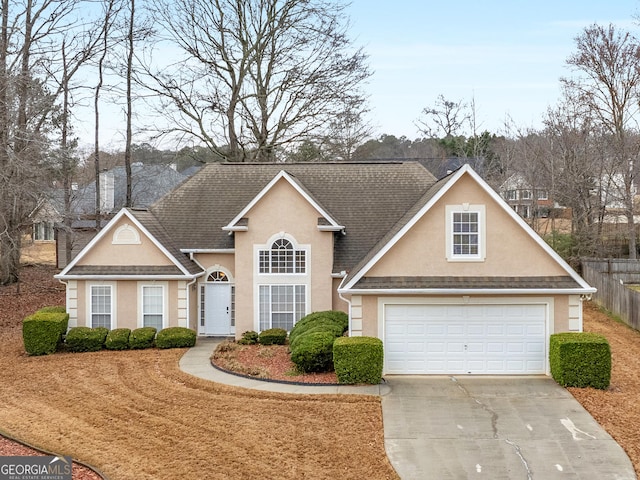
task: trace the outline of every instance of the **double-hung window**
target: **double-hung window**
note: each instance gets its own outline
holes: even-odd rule
[[[260,331],[272,328],[280,328],[290,331],[296,322],[302,318],[306,313],[306,285],[260,285],[259,290]]]
[[[160,331],[163,328],[164,310],[164,287],[161,285],[142,285],[142,325],[145,327],[153,327]]]
[[[113,298],[112,285],[92,285],[90,288],[90,319],[92,328],[103,327],[110,329],[112,328],[112,323],[113,305],[112,300]]]
[[[447,259],[450,261],[482,261],[485,257],[485,209],[483,205],[466,205],[450,205],[446,207],[447,211]]]
[[[476,256],[479,252],[479,216],[478,212],[453,212],[453,255],[462,255]]]

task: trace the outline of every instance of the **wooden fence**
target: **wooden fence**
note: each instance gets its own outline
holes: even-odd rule
[[[640,286],[640,260],[618,259],[591,259],[582,261],[582,276],[589,284],[599,290],[593,296],[594,301],[617,315],[631,327],[640,330],[640,293],[627,286],[633,284]]]

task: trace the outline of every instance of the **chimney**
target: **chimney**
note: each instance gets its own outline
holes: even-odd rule
[[[114,203],[115,202],[114,193],[115,188],[114,181],[114,175],[113,171],[104,171],[100,173],[100,209],[101,213],[110,213],[114,208]]]

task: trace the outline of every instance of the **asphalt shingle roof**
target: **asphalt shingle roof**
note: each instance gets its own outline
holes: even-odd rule
[[[336,221],[345,227],[345,235],[335,233],[334,271],[348,270],[358,263],[431,187],[435,182],[433,175],[417,162],[359,163],[339,163],[269,164],[209,164],[190,179],[152,206],[150,210],[164,228],[175,245],[182,249],[220,249],[233,248],[233,237],[222,229],[249,204],[282,169],[294,178],[307,194]]]
[[[422,276],[414,277],[366,277],[359,280],[353,288],[358,289],[478,289],[577,289],[583,288],[571,276],[515,277],[484,277]]]

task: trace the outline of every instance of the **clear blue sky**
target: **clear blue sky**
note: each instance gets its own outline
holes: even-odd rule
[[[353,36],[369,55],[370,64],[375,73],[367,86],[372,110],[370,117],[379,134],[384,133],[415,139],[418,135],[415,122],[424,107],[432,106],[440,93],[448,100],[475,100],[477,118],[481,128],[496,133],[502,130],[508,114],[519,127],[539,127],[542,116],[549,105],[555,104],[559,97],[559,77],[572,75],[564,62],[575,49],[575,38],[585,27],[595,23],[606,25],[612,23],[637,34],[640,30],[634,18],[640,13],[640,1],[636,0],[484,0],[463,0],[438,2],[426,0],[401,0],[391,1],[353,0],[349,8]]]

